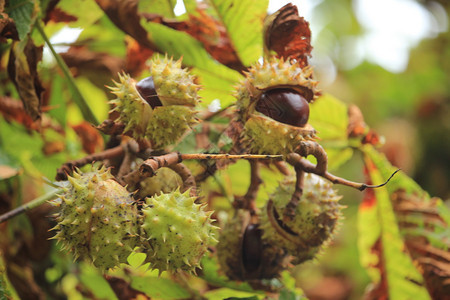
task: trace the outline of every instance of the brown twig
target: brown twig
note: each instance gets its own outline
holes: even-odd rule
[[[245,154],[238,155],[228,154],[210,154],[199,153],[195,154],[181,154],[181,159],[184,160],[189,160],[193,159],[198,160],[213,160],[230,159],[228,160],[235,159],[259,160],[261,159],[278,160],[282,160],[284,156],[280,155],[267,155]]]
[[[277,168],[280,173],[286,176],[287,176],[292,173],[291,172],[287,166],[285,161],[276,161],[272,164]]]
[[[131,172],[121,178],[124,183],[130,186],[135,186],[139,182],[145,178],[154,176],[159,168],[168,167],[172,165],[177,164],[181,162],[181,154],[177,152],[172,152],[167,154],[151,157],[144,161],[137,170]]]
[[[295,215],[295,212],[299,203],[303,193],[304,177],[304,171],[301,167],[295,166],[296,178],[295,190],[290,200],[287,204],[284,210],[283,215],[283,219],[286,223],[289,219],[293,219]]]
[[[236,197],[233,205],[237,209],[245,209],[250,211],[251,215],[254,215],[256,212],[256,205],[255,201],[259,188],[263,181],[260,177],[259,173],[260,169],[260,164],[256,161],[249,161],[251,170],[250,178],[251,180],[250,184],[246,193],[244,196]]]
[[[327,162],[328,160],[327,155],[325,151],[321,145],[316,142],[312,141],[303,141],[300,145],[300,149],[298,152],[300,155],[306,158],[308,155],[312,155],[317,159],[317,163],[315,167],[315,170],[316,174],[322,174],[326,173],[327,169]]]
[[[122,178],[131,171],[131,167],[132,163],[135,159],[137,154],[139,151],[139,146],[137,142],[133,140],[131,140],[126,144],[124,156],[120,166],[116,177],[121,184],[125,185],[125,182],[123,182]]]
[[[77,160],[73,160],[65,163],[57,170],[56,181],[67,180],[67,175],[73,172],[74,168],[78,167],[78,168],[90,163],[97,161],[101,161],[124,155],[125,151],[125,145],[119,145],[119,146],[97,153],[92,154],[85,157]]]
[[[354,188],[363,191],[368,188],[376,188],[381,187],[387,184],[391,179],[400,169],[396,170],[385,182],[379,185],[368,185],[364,183],[359,183],[347,180],[336,176],[326,171],[322,173],[318,171],[317,166],[304,159],[297,153],[288,154],[286,158],[287,162],[295,167],[299,167],[304,171],[308,173],[312,173],[321,176],[326,179],[330,181],[334,184],[340,184]]]

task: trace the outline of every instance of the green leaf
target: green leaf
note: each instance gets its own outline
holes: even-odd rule
[[[262,35],[263,21],[267,13],[268,4],[269,0],[249,0],[245,1],[239,0],[211,0],[210,2],[216,11],[219,17],[225,26],[229,37],[233,46],[237,53],[243,65],[248,66],[258,60],[262,55],[263,44],[262,39]]]
[[[14,19],[15,23],[19,36],[20,40],[23,40],[31,30],[32,26],[36,19],[39,12],[39,7],[36,1],[30,0],[13,0],[9,2],[9,6],[7,11],[10,17]]]
[[[372,281],[376,284],[384,282],[381,286],[385,288],[381,293],[386,293],[389,299],[430,299],[428,292],[424,286],[424,280],[422,276],[415,267],[409,255],[404,251],[405,247],[397,222],[390,199],[389,190],[385,187],[381,187],[367,192],[365,201],[361,205],[358,218],[358,231],[359,237],[358,244],[360,252],[360,257],[362,265],[367,269]],[[383,166],[376,166],[372,160],[371,156],[366,154],[365,157],[365,163],[369,173],[369,176],[373,184],[381,184],[388,178],[382,175],[392,167],[387,163]]]
[[[57,73],[53,75],[51,81],[51,87],[50,98],[49,103],[53,108],[48,112],[50,116],[58,121],[61,125],[66,126],[67,115],[66,108],[67,107],[64,95],[64,79]]]
[[[187,13],[190,14],[194,14],[196,10],[197,6],[197,1],[195,0],[183,0],[184,5]]]
[[[201,277],[210,284],[216,286],[231,289],[236,293],[236,291],[240,291],[249,293],[253,293],[251,295],[247,294],[245,295],[249,296],[254,295],[258,291],[253,290],[249,284],[245,282],[240,282],[232,281],[228,279],[224,276],[218,274],[219,267],[217,262],[214,258],[208,257],[204,257],[202,260],[203,273]],[[232,294],[228,297],[234,296]]]
[[[388,191],[391,194],[400,189],[404,189],[408,193],[417,193],[420,195],[425,196],[425,198],[429,199],[428,193],[421,188],[416,182],[401,171],[393,177],[385,187]],[[380,173],[383,178],[389,178],[392,173],[398,169],[389,163],[384,155],[376,150],[372,145],[366,145],[361,148],[366,155],[369,156],[372,161],[378,169]]]
[[[76,84],[80,91],[88,106],[95,116],[97,120],[104,120],[108,118],[109,105],[108,104],[108,99],[105,93],[85,77],[77,77],[75,80]]]
[[[138,12],[141,13],[153,13],[161,15],[165,17],[171,18],[175,18],[174,9],[175,6],[177,2],[177,0],[145,0],[143,1],[138,1]]]
[[[69,15],[76,18],[76,20],[66,23],[71,27],[87,28],[91,25],[98,21],[98,19],[102,17],[104,13],[97,4],[94,0],[85,0],[81,1],[77,0],[62,0],[58,2],[56,7],[60,9]]]
[[[122,30],[118,29],[116,25],[112,22],[110,18],[104,14],[93,24],[87,27],[85,27],[78,38],[76,43],[79,43],[87,46],[89,50],[96,52],[102,52],[107,53],[114,56],[125,57],[126,55],[125,38],[125,34]]]
[[[118,299],[116,295],[109,284],[103,276],[99,272],[99,271],[92,266],[87,264],[83,264],[81,268],[80,280],[85,286],[89,288],[89,289],[97,299]]]
[[[309,123],[318,131],[318,135],[322,140],[327,142],[332,141],[339,142],[347,140],[347,135],[348,117],[346,104],[329,94],[322,94],[315,102],[310,105],[310,116]]]
[[[223,78],[219,75],[214,73],[197,68],[194,68],[190,71],[194,74],[200,79],[200,83],[204,88],[199,91],[199,95],[202,99],[201,105],[205,107],[211,103],[215,98],[220,100],[221,109],[227,107],[233,104],[237,100],[232,94],[234,90],[234,83],[227,79]]]
[[[248,292],[238,291],[227,288],[218,288],[220,289],[215,289],[204,293],[204,297],[206,297],[206,299],[215,299],[234,300],[254,300],[263,299],[263,296],[258,297]]]
[[[309,123],[315,128],[320,139],[318,142],[325,148],[328,156],[329,170],[335,170],[349,160],[353,156],[353,151],[349,145],[347,135],[348,119],[347,108],[346,104],[329,94],[324,94],[313,103],[310,106],[310,116]]]
[[[165,278],[153,277],[148,276],[144,277],[133,276],[131,280],[131,287],[139,291],[144,292],[148,296],[152,298],[163,299],[183,299],[190,298],[191,294],[185,289],[176,283],[170,280]]]
[[[63,152],[47,156],[42,153],[44,142],[41,135],[35,132],[29,133],[26,130],[23,126],[15,124],[9,124],[2,120],[0,120],[0,153],[4,153],[11,159],[18,162],[24,169],[26,173],[38,178],[42,176],[52,179],[55,177],[57,168],[61,166],[68,158],[66,153]]]
[[[175,60],[183,56],[183,65],[196,68],[192,71],[199,76],[200,82],[204,87],[205,92],[201,92],[205,106],[213,100],[217,98],[223,100],[223,108],[234,100],[229,94],[233,87],[242,77],[239,73],[219,63],[210,56],[199,41],[188,34],[167,27],[163,25],[144,21],[140,23],[149,32],[149,37],[157,46],[160,51],[174,57]]]

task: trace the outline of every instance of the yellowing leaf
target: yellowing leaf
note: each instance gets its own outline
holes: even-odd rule
[[[358,221],[359,239],[359,247],[361,258],[361,262],[367,269],[376,287],[371,293],[378,296],[384,296],[390,299],[430,299],[430,295],[424,285],[425,284],[422,275],[415,267],[412,260],[405,250],[405,245],[399,229],[390,198],[389,190],[385,187],[380,187],[366,192],[366,198],[360,208],[360,213]],[[365,156],[364,158],[369,177],[372,184],[381,184],[388,178],[379,170],[390,169],[390,165],[386,160],[384,166],[375,165],[370,154],[375,153],[375,151],[371,145],[367,145],[363,149]]]
[[[262,39],[262,35],[263,21],[267,12],[268,0],[251,0],[247,1],[237,0],[211,0],[210,2],[217,12],[221,20],[227,29],[228,34],[233,45],[239,57],[244,65],[247,66],[257,61],[262,55],[263,44]]]

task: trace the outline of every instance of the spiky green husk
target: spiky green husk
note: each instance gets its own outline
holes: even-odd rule
[[[186,68],[182,69],[182,60],[173,61],[173,60],[166,57],[162,58],[158,57],[149,62],[150,69],[150,73],[153,79],[158,96],[164,106],[175,105],[195,106],[199,102],[198,91],[201,87],[195,83],[196,79]]]
[[[238,100],[236,104],[243,120],[247,120],[251,115],[256,113],[255,108],[257,102],[264,91],[276,88],[291,88],[302,94],[308,102],[314,101],[318,96],[319,92],[316,87],[318,82],[312,79],[313,72],[311,67],[307,67],[301,68],[297,63],[288,60],[286,61],[273,57],[261,63],[258,63],[252,66],[247,74],[246,78],[240,83],[237,89],[236,97]]]
[[[153,111],[153,115],[149,122],[147,127],[146,136],[152,143],[152,148],[159,149],[177,142],[197,121],[195,117],[196,112],[191,110],[191,108],[184,106],[171,105],[169,106],[156,107]]]
[[[126,125],[124,131],[136,139],[147,138],[151,143],[153,149],[161,149],[167,146],[175,143],[198,121],[195,117],[196,112],[194,108],[199,101],[199,97],[197,93],[200,88],[195,82],[195,76],[191,75],[188,70],[181,68],[181,59],[177,61],[166,58],[162,59],[158,58],[154,59],[150,62],[150,71],[158,97],[163,105],[152,109],[149,103],[142,98],[136,88],[136,81],[126,74],[119,75],[119,82],[114,82],[116,87],[109,87],[117,98],[109,102],[115,107],[110,112],[118,112],[119,116],[116,122]]]
[[[117,122],[124,124],[125,126],[124,132],[132,132],[132,136],[136,138],[142,138],[146,136],[148,123],[152,115],[152,107],[141,97],[136,89],[136,81],[127,74],[119,74],[119,82],[114,82],[115,87],[109,87],[112,92],[117,98],[110,101],[109,103],[113,105],[111,112],[118,112],[119,116]]]
[[[215,235],[216,227],[212,223],[211,217],[212,212],[206,212],[204,205],[194,203],[196,198],[189,196],[189,192],[181,193],[178,190],[173,192],[152,197],[146,199],[146,205],[143,209],[142,234],[148,261],[150,262],[152,268],[157,269],[161,272],[168,270],[173,271],[182,270],[190,272],[195,272],[195,268],[200,267],[200,260],[207,250],[208,245],[216,242]]]
[[[236,96],[239,119],[244,126],[242,137],[249,150],[254,153],[269,154],[286,154],[295,151],[303,140],[311,140],[315,139],[315,130],[308,124],[302,127],[296,127],[281,123],[272,119],[257,111],[255,108],[263,92],[271,89],[280,88],[290,88],[297,91],[304,96],[307,101],[312,102],[317,96],[319,92],[316,88],[318,82],[312,79],[312,69],[309,67],[302,68],[294,62],[282,60],[274,57],[264,61],[262,64],[258,63],[251,67],[246,77],[238,86]]]
[[[341,198],[332,188],[332,184],[318,176],[313,174],[306,174],[304,180],[303,194],[297,207],[295,213],[295,217],[291,220],[283,219],[283,212],[295,189],[295,180],[286,180],[280,184],[274,193],[271,197],[273,204],[273,210],[268,209],[268,204],[264,207],[261,222],[261,227],[264,231],[263,240],[276,244],[285,249],[296,258],[292,262],[298,264],[315,257],[322,247],[331,239],[335,232],[339,221],[342,216],[341,211],[342,207],[338,202]]]
[[[156,175],[147,178],[140,182],[139,191],[138,189],[137,195],[140,200],[146,197],[156,196],[157,194],[164,193],[169,193],[176,190],[176,189],[184,184],[180,176],[174,171],[168,168],[158,168]]]
[[[247,122],[244,125],[244,130],[242,134],[242,140],[244,147],[247,147],[251,153],[264,154],[281,154],[285,155],[296,151],[299,147],[301,142],[307,140],[313,140],[315,137],[315,130],[308,124],[304,127],[296,127],[280,123],[272,119],[265,116],[256,116],[256,115],[249,118]]]
[[[73,177],[69,177],[70,186],[64,194],[60,196],[61,202],[60,212],[56,218],[58,224],[53,228],[57,233],[54,238],[63,244],[63,248],[71,250],[76,258],[89,260],[97,267],[101,269],[113,268],[121,263],[125,263],[127,258],[138,242],[135,228],[137,221],[137,213],[133,204],[133,200],[126,188],[117,183],[106,169],[93,169],[89,172],[83,174],[75,172]]]
[[[266,243],[248,245],[251,247],[259,247],[260,265],[251,270],[246,269],[246,264],[243,260],[245,231],[250,222],[250,215],[248,211],[238,210],[233,218],[228,221],[222,229],[219,237],[219,241],[216,248],[219,264],[222,271],[227,277],[233,280],[269,279],[277,277],[281,271],[285,269],[290,259],[285,251],[281,248],[274,244]]]

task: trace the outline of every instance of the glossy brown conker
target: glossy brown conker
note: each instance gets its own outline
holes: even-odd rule
[[[153,108],[160,106],[162,106],[162,104],[158,96],[152,76],[145,78],[141,80],[136,84],[136,88],[142,98]]]
[[[255,107],[255,110],[281,123],[298,127],[303,127],[308,122],[309,116],[309,103],[301,93],[291,88],[278,88],[272,89],[263,92]]]

